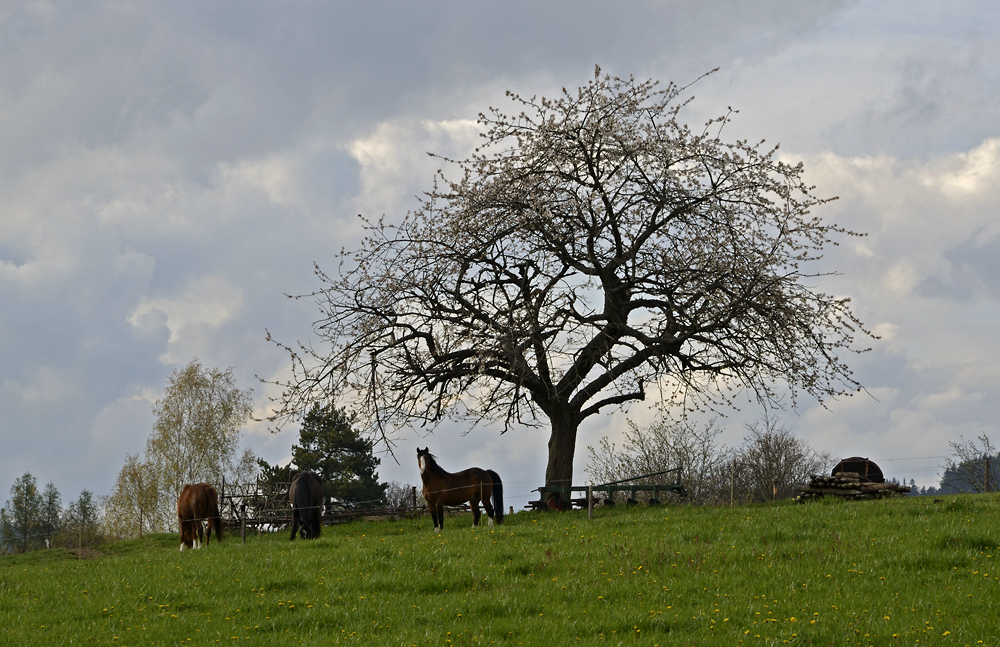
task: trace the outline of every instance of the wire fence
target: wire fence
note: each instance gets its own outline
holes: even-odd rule
[[[292,521],[292,509],[288,501],[288,482],[267,486],[259,482],[223,484],[220,494],[220,516],[227,531],[250,528],[259,531],[274,531],[290,525]],[[327,500],[311,509],[321,510],[323,525],[330,525],[362,518],[375,519],[423,515],[430,513],[422,500],[421,486],[411,486],[410,500],[404,505],[387,505],[381,500],[357,501],[349,503]],[[0,546],[0,552],[18,550],[26,543],[33,548],[52,547],[82,548],[100,542],[103,536],[99,522],[90,527],[59,528],[54,530],[34,529],[8,535],[8,546]],[[879,464],[887,480],[894,479],[906,486],[912,481],[917,485],[935,488],[944,470],[943,463],[954,456],[919,456],[915,457],[879,457],[868,459]],[[505,501],[527,501],[524,509],[539,509],[543,500],[537,481],[514,481],[502,483]],[[468,504],[461,506],[448,506],[449,513],[455,514],[470,510]],[[209,522],[210,518],[192,519],[200,523]],[[506,512],[514,512],[514,506],[510,506]]]
[[[291,523],[293,508],[288,501],[288,488],[291,483],[280,483],[272,485],[258,483],[251,489],[244,484],[236,487],[237,493],[223,492],[220,497],[223,522],[227,527],[242,526],[258,527],[267,526],[283,526]],[[423,500],[422,487],[411,486],[409,501],[404,504],[387,505],[383,500],[341,502],[329,499],[318,505],[300,509],[321,510],[324,525],[346,522],[357,518],[410,516],[428,513],[427,505]],[[504,496],[529,497],[531,492],[510,492],[510,486],[528,485],[528,482],[504,483]],[[466,489],[466,485],[452,488],[436,488],[431,492],[435,493]],[[445,507],[453,512],[469,509],[469,504]]]

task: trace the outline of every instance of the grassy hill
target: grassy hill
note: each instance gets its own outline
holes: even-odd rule
[[[469,517],[448,518],[444,533],[433,534],[430,519],[350,524],[325,529],[320,540],[289,542],[287,534],[249,537],[244,545],[236,534],[204,550],[179,552],[177,535],[157,535],[106,545],[89,554],[55,550],[0,558],[0,645],[300,644],[433,645],[781,645],[1000,645],[1000,499],[997,495],[959,495],[860,502],[824,501],[733,508],[679,507],[598,509],[589,521],[586,512],[514,514],[502,526],[471,529]]]

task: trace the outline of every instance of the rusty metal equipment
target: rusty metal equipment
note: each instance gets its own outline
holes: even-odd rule
[[[873,483],[884,483],[885,479],[882,471],[876,463],[867,458],[861,457],[852,457],[843,459],[833,468],[832,475],[835,476],[839,473],[854,473],[858,475],[862,481]]]

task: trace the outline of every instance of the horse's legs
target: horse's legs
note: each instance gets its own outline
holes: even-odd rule
[[[310,536],[311,540],[319,537],[321,532],[322,518],[319,513],[314,513],[311,521]]]
[[[193,522],[195,524],[197,533],[197,541],[194,547],[197,549],[203,545],[204,541],[204,526],[202,520],[197,520]]]
[[[490,501],[490,496],[486,496],[481,500],[488,518],[488,525],[492,526],[494,523],[495,511]]]
[[[473,516],[473,527],[478,526],[481,515],[479,504],[479,499],[477,496],[473,496],[470,500],[470,507],[472,508]]]
[[[205,522],[206,531],[205,542],[206,548],[210,544],[212,531],[213,519],[209,517]]]
[[[293,508],[292,519],[292,527],[291,532],[290,541],[294,541],[295,538],[298,531],[299,523],[299,512]]]
[[[196,541],[196,534],[195,525],[197,522],[187,519],[189,520],[180,520],[180,535],[181,543],[180,550],[197,548]]]
[[[434,532],[440,532],[443,528],[444,507],[441,503],[440,505],[436,503],[429,506],[431,510],[432,519],[434,524]]]

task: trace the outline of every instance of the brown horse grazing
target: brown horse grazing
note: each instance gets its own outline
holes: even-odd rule
[[[292,527],[290,540],[294,540],[301,523],[301,535],[303,539],[319,538],[323,511],[323,484],[319,476],[310,471],[300,472],[295,476],[289,489],[289,499],[292,509]]]
[[[186,484],[177,501],[177,510],[180,527],[181,551],[185,548],[199,548],[204,540],[206,546],[210,542],[213,525],[217,536],[217,542],[221,542],[223,538],[221,519],[218,506],[218,494],[214,487],[206,483],[199,483],[194,485]],[[205,537],[204,525],[207,521],[207,537]]]
[[[498,474],[492,470],[485,470],[478,468],[471,468],[455,473],[449,473],[439,466],[428,448],[423,449],[417,448],[417,456],[423,484],[423,496],[431,513],[435,531],[443,530],[444,506],[468,502],[473,512],[473,526],[478,525],[480,518],[479,502],[482,501],[491,526],[495,519],[498,524],[503,522],[502,482]]]

